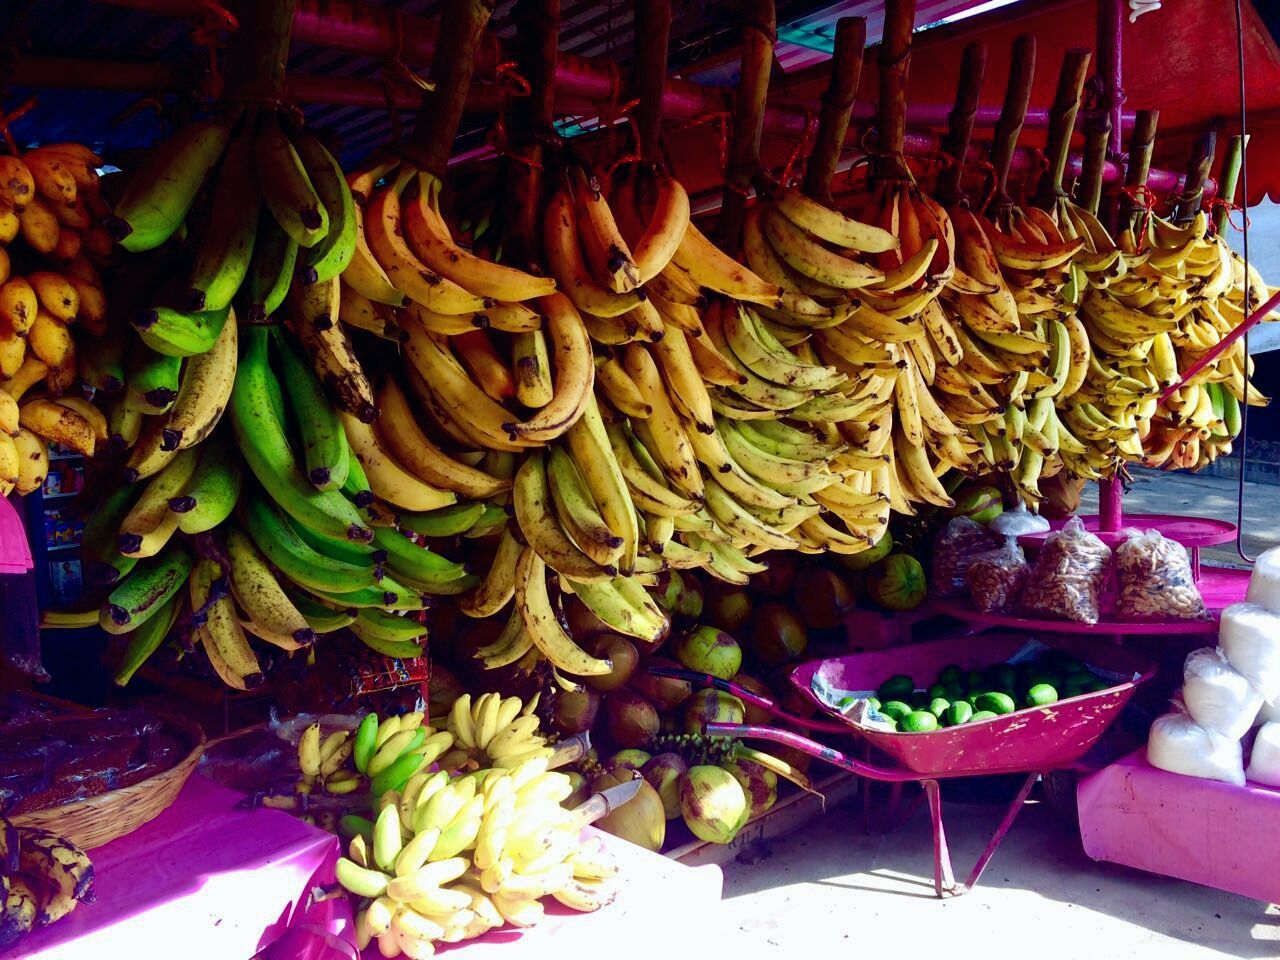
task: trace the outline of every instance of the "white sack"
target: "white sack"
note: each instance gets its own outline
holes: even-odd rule
[[[1257,604],[1245,602],[1231,605],[1223,611],[1220,624],[1219,645],[1232,667],[1245,676],[1262,695],[1264,699],[1272,700],[1280,695],[1280,617]]]
[[[1274,613],[1280,614],[1280,547],[1266,550],[1256,559],[1247,590],[1246,601],[1259,605]]]
[[[1175,711],[1157,718],[1150,729],[1147,757],[1152,766],[1171,772],[1188,776],[1222,781],[1243,786],[1245,781],[1241,743],[1201,726],[1184,713]]]
[[[1220,650],[1206,647],[1192,652],[1186,659],[1184,666],[1184,684],[1182,694],[1188,713],[1196,723],[1237,740],[1250,729],[1263,701],[1262,697],[1243,675],[1231,667]]]

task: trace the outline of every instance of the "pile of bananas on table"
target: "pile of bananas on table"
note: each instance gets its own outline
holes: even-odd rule
[[[379,154],[345,174],[317,137],[274,109],[231,109],[181,129],[126,178],[105,225],[119,243],[101,337],[77,353],[102,454],[101,492],[84,532],[85,577],[102,591],[96,619],[111,633],[130,634],[117,678],[123,684],[172,633],[200,645],[227,686],[248,689],[264,678],[258,640],[291,655],[344,628],[383,656],[406,658],[421,653],[433,603],[505,625],[474,654],[487,667],[539,667],[563,683],[608,671],[565,628],[563,594],[572,594],[613,631],[647,641],[666,635],[670,620],[649,593],[665,571],[694,567],[738,585],[767,566],[769,550],[858,553],[882,539],[892,514],[950,504],[951,474],[1004,473],[1026,502],[1038,503],[1043,476],[1109,476],[1130,462],[1196,467],[1229,448],[1242,402],[1261,403],[1239,344],[1162,405],[1157,394],[1248,312],[1267,291],[1200,214],[1184,224],[1144,215],[1123,218],[1114,240],[1094,214],[1061,195],[1043,209],[1003,203],[984,213],[935,200],[908,174],[876,182],[836,206],[785,183],[751,206],[733,257],[694,225],[685,188],[659,164],[624,162],[605,179],[574,165],[557,177],[541,224],[546,276],[492,260],[454,239],[438,178],[394,154]]]
[[[52,143],[16,155],[0,155],[0,495],[31,493],[43,485],[49,466],[47,442],[57,442],[89,457],[106,437],[105,416],[76,390],[78,353],[95,349],[106,330],[107,301],[100,271],[111,254],[112,241],[102,221],[107,213],[96,170],[102,160],[87,147],[75,143]]]
[[[19,827],[0,817],[0,949],[10,949],[35,927],[54,923],[73,911],[79,903],[94,901],[94,868],[86,854],[75,844],[48,831],[30,827]]]

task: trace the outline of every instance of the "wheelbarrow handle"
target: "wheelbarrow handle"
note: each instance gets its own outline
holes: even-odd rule
[[[851,758],[837,750],[825,746],[792,731],[762,725],[718,723],[705,723],[705,731],[708,736],[719,736],[740,739],[754,739],[767,740],[789,747],[858,775],[883,782],[906,782],[920,780],[920,774],[905,770],[885,768]]]
[[[804,718],[792,715],[782,709],[772,699],[753,692],[730,681],[709,674],[657,665],[648,667],[648,672],[654,676],[685,680],[693,684],[712,687],[731,694],[745,703],[767,711],[772,716],[811,730],[847,734],[851,732],[847,726],[834,721]]]

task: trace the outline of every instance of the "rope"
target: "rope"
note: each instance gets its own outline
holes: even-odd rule
[[[1226,209],[1228,213],[1228,224],[1237,231],[1242,232],[1252,224],[1245,207],[1223,197],[1215,197],[1207,205],[1207,212],[1211,214],[1218,209]],[[1243,214],[1241,224],[1237,225],[1231,214],[1239,210]]]
[[[397,84],[408,84],[414,86],[421,92],[427,92],[435,89],[435,84],[416,73],[402,61],[404,32],[403,27],[403,12],[396,8],[393,12],[394,52],[392,57],[385,62],[381,74],[384,97],[392,128],[392,142],[398,145],[402,141],[403,126],[399,110],[395,102],[394,89]]]
[[[1137,247],[1140,253],[1146,245],[1149,225],[1157,199],[1155,194],[1144,183],[1134,186],[1121,188],[1120,193],[1126,197],[1135,208],[1141,210],[1140,229],[1135,230]]]
[[[795,167],[802,157],[807,161],[813,148],[816,131],[817,116],[811,110],[805,107],[805,127],[801,138],[795,145],[790,153],[779,178],[779,183],[784,187],[789,186],[792,181]]]

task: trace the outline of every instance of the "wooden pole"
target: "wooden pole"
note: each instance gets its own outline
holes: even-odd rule
[[[1129,159],[1125,182],[1125,187],[1132,192],[1147,185],[1159,114],[1157,110],[1138,111],[1136,123],[1131,133],[1129,147]],[[1122,198],[1119,211],[1118,223],[1121,227],[1134,226],[1136,216],[1143,207],[1133,196],[1127,194]]]
[[[1065,195],[1062,185],[1073,131],[1092,54],[1088,49],[1072,48],[1064,53],[1055,99],[1050,112],[1050,122],[1046,152],[1049,165],[1041,179],[1036,199],[1037,205],[1050,210],[1059,198]]]
[[[747,195],[760,166],[759,155],[765,106],[776,40],[776,16],[773,0],[745,0],[743,7],[744,35],[740,74],[733,115],[733,122],[726,177],[726,190],[719,220],[719,240],[727,250],[737,250],[745,217]]]
[[[530,84],[530,97],[513,100],[505,113],[509,139],[507,164],[511,202],[507,217],[505,243],[512,262],[525,267],[540,266],[541,254],[538,241],[542,234],[538,219],[544,207],[545,178],[543,174],[545,155],[544,145],[554,139],[554,86],[560,17],[560,0],[520,0],[512,10],[516,31],[517,61],[521,74]]]
[[[1015,39],[1008,83],[1001,115],[993,135],[991,158],[994,171],[995,189],[992,199],[990,215],[994,221],[1007,214],[1013,205],[1013,200],[1008,191],[1008,174],[1028,104],[1034,75],[1036,43],[1032,34],[1021,34]]]
[[[640,154],[647,160],[658,161],[661,155],[660,138],[664,94],[667,80],[668,47],[672,15],[670,0],[635,0],[635,26],[636,50],[632,80],[632,91],[638,102],[635,113],[635,121]]]
[[[968,206],[968,198],[962,187],[963,166],[968,153],[986,67],[987,47],[983,42],[973,42],[966,47],[963,54],[955,102],[948,119],[948,131],[942,142],[942,149],[954,162],[940,173],[938,185],[939,199],[947,206]]]
[[[843,149],[860,80],[866,40],[866,19],[861,17],[842,17],[837,22],[830,81],[822,98],[814,148],[806,170],[805,191],[810,197],[828,206],[834,205],[830,193],[830,185]]]
[[[475,56],[494,8],[494,0],[446,0],[441,16],[440,41],[429,76],[436,88],[424,96],[420,113],[410,139],[403,149],[405,156],[421,169],[443,179],[459,123],[462,116],[474,69]]]
[[[1195,140],[1187,170],[1185,186],[1177,201],[1174,217],[1174,222],[1186,222],[1191,220],[1200,209],[1203,199],[1205,183],[1214,158],[1216,146],[1216,133],[1211,130],[1204,133]]]
[[[880,76],[879,135],[879,155],[875,168],[876,178],[882,181],[911,180],[911,175],[902,156],[906,130],[906,88],[910,65],[911,39],[915,16],[915,0],[885,0],[884,30],[879,55]]]

